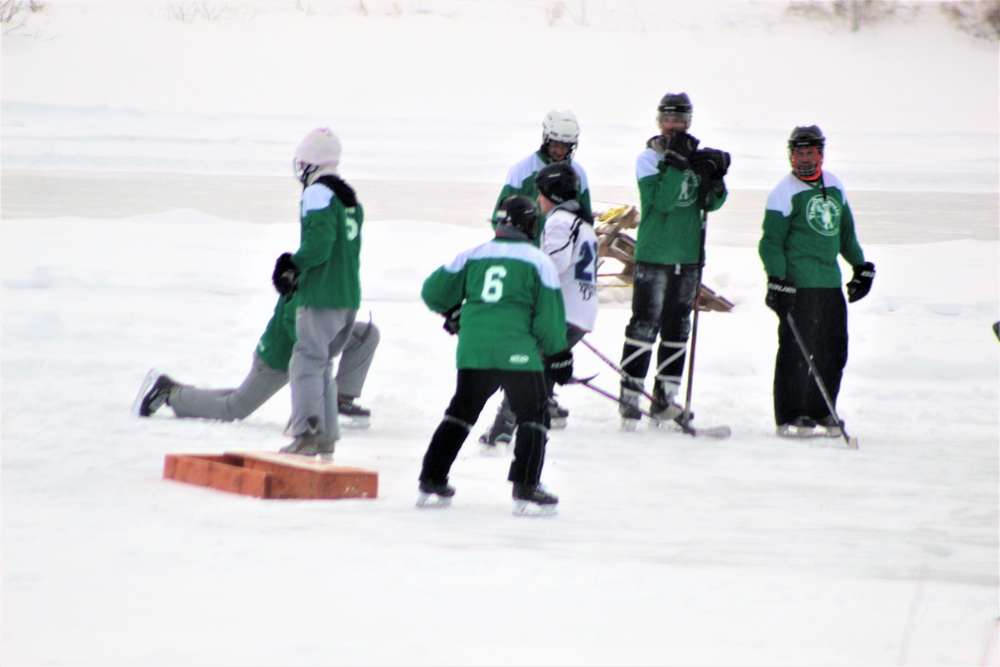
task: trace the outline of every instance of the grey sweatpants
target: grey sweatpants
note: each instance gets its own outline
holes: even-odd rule
[[[297,341],[293,349],[289,370],[292,399],[292,411],[290,421],[290,432],[294,437],[308,432],[307,420],[314,416],[319,424],[319,443],[331,443],[339,440],[339,426],[337,416],[337,385],[331,370],[332,362],[346,346],[352,330],[357,311],[352,309],[324,309],[301,307],[296,310],[296,327]]]
[[[189,386],[179,386],[171,392],[169,404],[178,418],[206,418],[230,421],[245,418],[255,411],[289,382],[289,372],[275,370],[259,359],[254,352],[251,370],[239,387],[226,389],[205,389]],[[356,398],[360,396],[380,338],[379,328],[371,322],[356,322],[352,329],[350,338],[341,355],[336,375],[336,385],[340,394]]]

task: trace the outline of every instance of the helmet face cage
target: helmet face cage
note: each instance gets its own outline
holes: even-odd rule
[[[789,161],[796,176],[802,180],[809,181],[818,179],[821,174],[825,145],[825,138],[817,125],[795,127],[788,141],[788,149]],[[813,149],[809,152],[815,156],[816,160],[815,167],[811,164],[807,166],[801,164],[796,153],[797,149]]]
[[[550,142],[557,142],[570,145],[569,151],[563,160],[571,159],[577,145],[579,136],[579,125],[574,115],[570,112],[550,111],[543,122],[542,148],[547,156],[552,157],[549,153],[548,146]]]
[[[293,172],[296,178],[301,182],[303,186],[306,186],[311,175],[316,172],[319,166],[307,163],[297,158],[293,158]]]
[[[571,165],[565,162],[549,164],[537,173],[534,181],[536,187],[540,193],[555,204],[560,204],[576,198],[579,193],[579,177]]]
[[[505,225],[511,226],[525,233],[529,239],[534,240],[537,232],[538,211],[535,202],[525,196],[510,196],[501,201],[497,211],[497,219],[498,227]]]

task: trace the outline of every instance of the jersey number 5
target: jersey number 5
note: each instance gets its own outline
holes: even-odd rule
[[[358,236],[359,230],[359,224],[357,220],[357,212],[356,207],[351,207],[346,210],[346,218],[345,222],[347,241],[353,241]]]

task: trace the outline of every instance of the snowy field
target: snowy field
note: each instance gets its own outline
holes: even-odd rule
[[[997,46],[962,35],[929,2],[913,15],[856,32],[783,14],[785,3],[567,2],[564,16],[550,21],[553,2],[374,2],[307,2],[231,2],[220,21],[172,21],[168,7],[211,3],[111,3],[50,0],[25,30],[3,36],[0,262],[2,570],[0,664],[13,665],[625,664],[674,665],[997,665],[1000,576],[1000,346],[990,327],[1000,316],[997,263],[1000,240]],[[700,317],[693,402],[699,425],[730,424],[733,437],[710,442],[651,428],[622,434],[614,404],[580,386],[559,389],[570,426],[552,434],[543,479],[561,498],[559,515],[546,520],[512,517],[506,459],[482,456],[471,440],[452,469],[457,498],[446,512],[414,509],[419,461],[454,388],[454,341],[419,300],[419,285],[435,267],[489,236],[486,220],[508,166],[537,147],[541,119],[550,108],[573,108],[584,127],[578,155],[601,202],[637,203],[632,164],[653,126],[654,105],[667,90],[687,90],[695,103],[694,135],[733,154],[730,203],[710,218],[705,282],[737,305],[731,313]],[[379,472],[379,499],[363,501],[262,501],[162,480],[165,454],[277,450],[290,405],[287,389],[241,423],[133,417],[128,408],[151,365],[198,386],[232,386],[243,378],[276,296],[268,282],[276,255],[297,246],[297,185],[290,173],[291,150],[316,125],[331,125],[345,143],[342,171],[368,209],[362,261],[364,304],[383,334],[362,402],[375,413],[371,430],[345,432],[335,459]],[[850,307],[850,354],[838,408],[861,448],[850,452],[834,441],[798,443],[774,437],[770,391],[777,333],[756,248],[766,191],[786,172],[784,141],[794,124],[818,123],[828,136],[827,167],[846,183],[865,253],[879,270],[871,295]],[[629,305],[606,293],[596,330],[588,339],[612,358],[619,355]],[[582,347],[576,370],[614,391],[616,376]],[[493,401],[473,433],[478,437],[493,414]]]

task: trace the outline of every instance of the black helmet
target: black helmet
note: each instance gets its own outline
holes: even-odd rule
[[[821,177],[825,142],[825,138],[817,125],[799,126],[792,131],[788,141],[788,150],[789,160],[793,171],[798,178],[804,181],[815,181]],[[795,150],[802,148],[815,148],[819,156],[815,161],[806,160],[796,155]]]
[[[814,124],[809,126],[799,126],[793,129],[788,141],[788,147],[790,150],[798,147],[819,147],[821,155],[825,144],[825,138],[820,128]]]
[[[525,233],[530,239],[534,240],[537,232],[538,209],[535,202],[525,196],[510,196],[503,199],[498,206],[496,217],[498,227],[504,225],[509,225]]]
[[[575,199],[579,193],[580,180],[575,170],[569,162],[562,161],[544,166],[536,175],[534,180],[535,186],[540,193],[555,204],[560,204]]]
[[[689,115],[693,113],[693,106],[687,94],[683,93],[668,93],[663,96],[658,106],[658,112],[662,114],[687,114]]]

